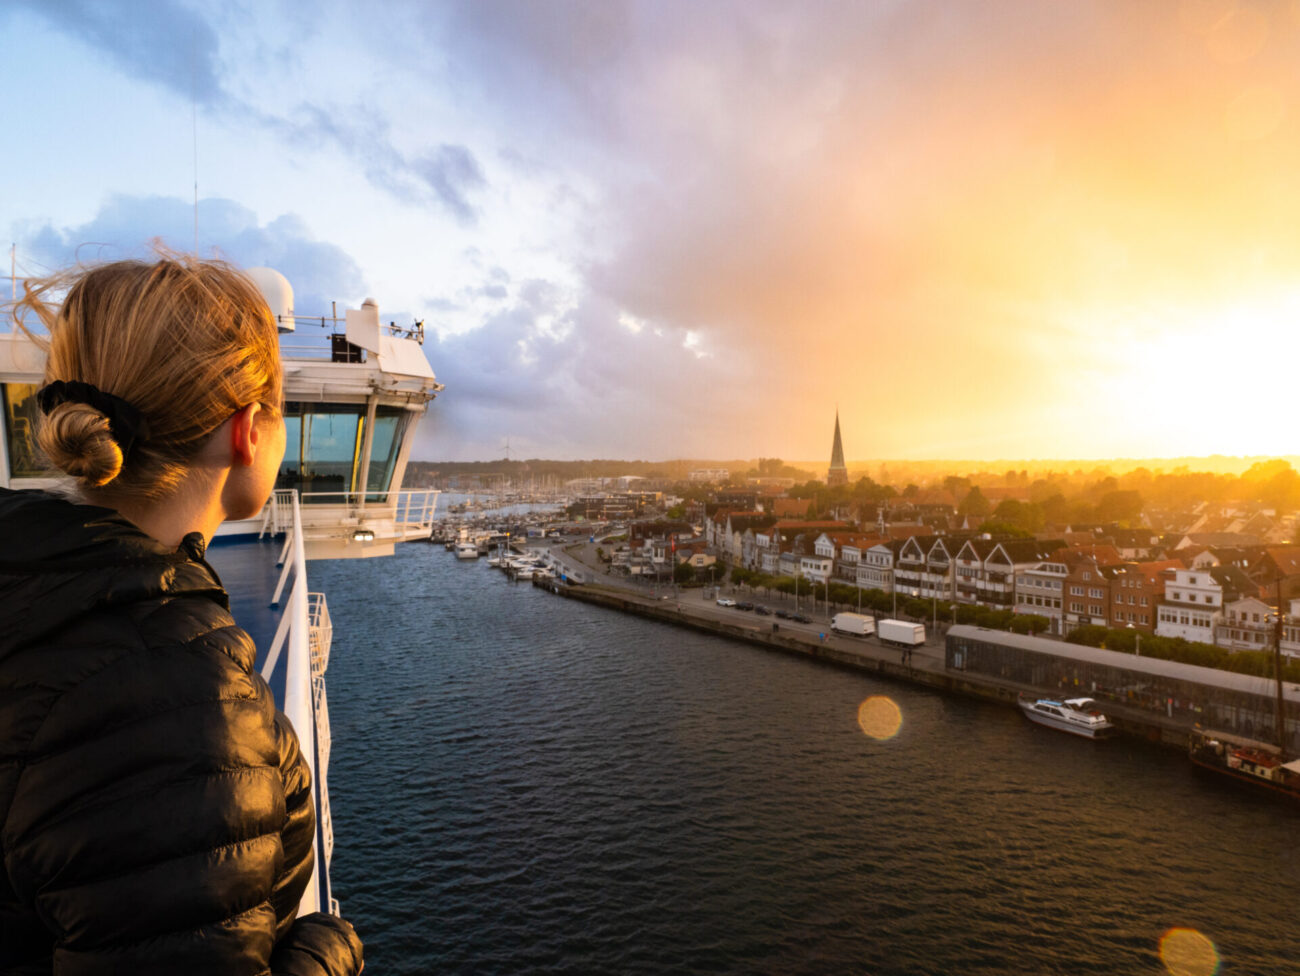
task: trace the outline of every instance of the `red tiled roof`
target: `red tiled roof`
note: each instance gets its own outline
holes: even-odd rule
[[[1103,544],[1092,544],[1084,546],[1070,546],[1054,554],[1053,559],[1060,561],[1069,561],[1070,557],[1087,557],[1094,561],[1098,567],[1121,565],[1125,561],[1113,545]]]
[[[1288,576],[1300,574],[1300,546],[1271,546],[1266,548],[1266,552],[1281,573]]]
[[[772,513],[779,517],[800,516],[806,516],[812,503],[812,499],[778,498],[773,501]]]

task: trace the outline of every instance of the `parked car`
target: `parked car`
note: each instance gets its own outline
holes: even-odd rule
[[[754,610],[754,604],[747,601],[743,601],[736,604],[736,609],[744,611],[750,611]]]
[[[809,617],[801,613],[793,614],[789,618],[799,623],[807,624],[812,623],[812,619]]]
[[[775,616],[781,619],[788,619],[792,616],[790,612],[786,610],[782,609],[778,609],[774,612]]]
[[[716,604],[721,607],[734,607],[738,605],[734,599],[725,597],[717,598]]]
[[[755,605],[754,612],[758,615],[771,615],[772,611],[764,605]]]

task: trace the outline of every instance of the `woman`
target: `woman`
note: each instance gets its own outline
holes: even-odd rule
[[[37,441],[54,466],[77,479],[70,495],[0,490],[0,947],[0,973],[355,974],[363,967],[361,944],[348,922],[325,914],[294,917],[312,870],[314,823],[309,776],[295,735],[254,666],[254,644],[230,617],[226,594],[203,553],[220,522],[255,515],[270,494],[285,445],[280,367],[274,319],[254,285],[222,263],[166,257],[154,263],[119,262],[28,285],[15,316],[36,315],[50,334]],[[67,292],[57,309],[47,296]]]

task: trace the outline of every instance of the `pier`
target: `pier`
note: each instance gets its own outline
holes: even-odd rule
[[[571,586],[553,579],[537,579],[535,584],[561,597],[749,643],[773,650],[944,692],[993,702],[1016,708],[1018,697],[1057,697],[1060,688],[1038,688],[978,674],[950,671],[945,665],[944,637],[927,632],[927,643],[909,650],[881,643],[875,636],[863,638],[833,634],[827,620],[804,625],[715,605],[711,590],[689,589],[674,595],[659,595],[601,583]],[[1104,710],[1118,733],[1186,751],[1192,726],[1188,720],[1168,717],[1143,709],[1106,701]],[[550,551],[553,560],[591,574],[592,568],[573,553],[557,548]]]

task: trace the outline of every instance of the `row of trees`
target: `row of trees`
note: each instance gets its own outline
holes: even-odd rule
[[[1085,625],[1072,630],[1066,637],[1066,642],[1127,653],[1139,653],[1143,656],[1269,678],[1274,677],[1274,656],[1272,652],[1243,650],[1232,651],[1216,645],[1176,638],[1151,635],[1128,629],[1111,629],[1097,625]],[[1283,678],[1288,681],[1300,683],[1300,664],[1288,659],[1283,659]]]
[[[936,616],[948,621],[1027,634],[1045,633],[1050,627],[1049,619],[1040,615],[1021,614],[975,605],[943,603],[888,593],[879,589],[862,589],[848,584],[833,581],[826,585],[788,576],[776,576],[734,566],[730,573],[730,582],[759,591],[805,596],[822,604],[838,609],[855,610],[859,608],[876,616],[897,614],[919,621],[931,620]]]

